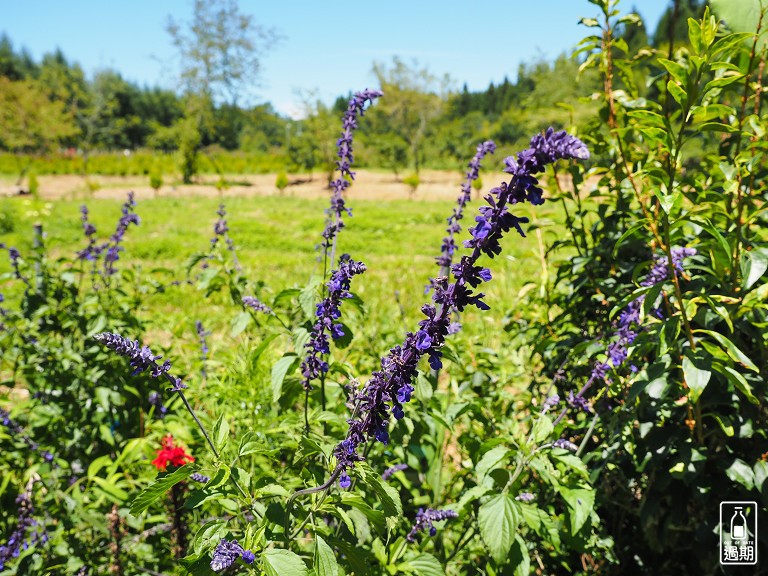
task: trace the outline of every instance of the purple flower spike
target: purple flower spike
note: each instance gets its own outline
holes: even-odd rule
[[[507,205],[536,199],[536,195],[529,192],[538,182],[533,175],[543,170],[547,163],[560,159],[589,157],[586,147],[577,139],[562,132],[555,132],[550,128],[545,134],[535,136],[531,141],[531,148],[520,153],[510,166],[514,166],[511,180],[491,190],[485,198],[488,205],[481,208],[482,233],[477,234],[478,227],[470,228],[473,238],[464,244],[473,251],[451,266],[453,282],[446,275],[431,280],[434,305],[426,304],[421,309],[426,318],[418,323],[418,331],[407,333],[403,343],[392,348],[387,356],[381,360],[381,369],[375,372],[362,390],[355,395],[353,417],[348,420],[349,427],[346,438],[333,450],[337,460],[337,474],[347,470],[363,459],[357,448],[368,440],[377,439],[377,431],[388,426],[390,414],[398,420],[404,417],[403,404],[409,402],[420,358],[425,355],[429,357],[431,366],[437,366],[441,355],[440,350],[451,325],[450,313],[454,310],[462,311],[470,305],[483,310],[490,309],[483,300],[484,294],[473,289],[491,278],[490,271],[475,264],[483,253],[492,258],[501,252],[500,240],[504,234],[513,228],[522,234],[520,224],[528,221],[508,213]]]
[[[386,469],[381,476],[383,480],[388,480],[394,473],[408,469],[408,465],[404,463],[401,463]]]
[[[514,499],[519,501],[526,502],[530,502],[534,500],[535,498],[534,494],[533,494],[529,492],[523,492],[518,494]]]
[[[424,509],[420,508],[416,517],[415,523],[411,530],[407,536],[407,540],[413,544],[416,540],[416,535],[421,531],[428,530],[431,536],[436,535],[436,528],[432,523],[443,520],[458,517],[458,513],[449,509],[443,510],[435,510],[431,508]]]
[[[99,253],[106,248],[106,254],[104,258],[104,272],[106,276],[112,276],[116,271],[114,265],[119,258],[119,253],[125,250],[121,245],[126,231],[130,224],[139,225],[140,220],[134,209],[136,204],[133,192],[129,192],[125,203],[122,208],[122,215],[118,223],[115,231],[107,243],[100,248]]]
[[[234,540],[230,542],[223,538],[217,546],[213,553],[210,565],[211,569],[215,572],[220,572],[230,567],[238,558],[243,556],[245,550]]]
[[[328,371],[328,364],[320,357],[330,353],[330,344],[328,334],[334,339],[341,338],[344,334],[341,325],[334,321],[341,316],[340,307],[343,299],[351,297],[350,289],[352,277],[366,271],[366,267],[363,263],[352,260],[346,253],[339,260],[339,268],[332,272],[330,280],[326,285],[328,289],[328,295],[321,303],[317,304],[316,316],[317,320],[313,327],[309,342],[305,346],[307,353],[301,364],[301,370],[303,378],[303,385],[306,390],[312,390],[311,382],[319,378]]]
[[[554,448],[558,448],[576,452],[579,448],[572,442],[566,439],[560,438],[562,439],[555,440],[552,444]]]
[[[363,116],[366,104],[371,103],[377,98],[383,95],[382,91],[366,89],[355,93],[349,101],[348,107],[343,116],[342,125],[343,130],[337,142],[337,153],[338,159],[336,166],[340,173],[340,177],[329,183],[332,191],[330,207],[327,211],[328,219],[322,235],[324,240],[322,245],[327,256],[339,231],[345,226],[341,216],[345,213],[351,216],[351,210],[346,207],[343,193],[354,179],[354,174],[350,169],[353,162],[353,131],[358,128],[357,119]]]
[[[456,247],[454,239],[455,235],[461,231],[461,226],[459,222],[463,217],[464,208],[471,199],[472,183],[478,179],[482,161],[487,154],[495,153],[496,146],[494,142],[490,140],[477,145],[477,152],[469,163],[465,181],[461,187],[461,193],[457,199],[457,206],[448,220],[447,235],[443,240],[441,248],[441,255],[435,259],[441,270],[440,275],[446,275],[452,263]]]
[[[171,365],[170,361],[166,361],[161,365],[156,362],[163,356],[153,354],[148,346],[140,347],[138,340],[131,341],[117,334],[109,333],[101,333],[94,336],[95,339],[103,344],[108,348],[120,355],[130,359],[130,364],[134,369],[133,376],[148,369],[150,370],[150,375],[154,378],[160,377],[164,375],[168,376]],[[177,384],[180,384],[180,379]]]
[[[253,296],[243,296],[242,299],[243,304],[257,312],[260,312],[269,315],[273,314],[273,311],[270,307],[263,303],[257,298]]]

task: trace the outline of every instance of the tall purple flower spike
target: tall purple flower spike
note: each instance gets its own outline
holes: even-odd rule
[[[465,180],[461,187],[461,193],[457,199],[457,205],[448,219],[447,236],[443,239],[441,247],[441,255],[435,259],[441,269],[440,276],[446,275],[452,263],[456,247],[454,237],[462,230],[459,222],[463,217],[464,207],[471,201],[472,183],[478,179],[482,161],[487,154],[495,153],[496,146],[493,141],[489,140],[478,145],[474,156],[468,165],[468,169]]]
[[[350,170],[353,162],[353,131],[358,128],[357,118],[363,116],[366,104],[371,103],[377,98],[383,95],[382,91],[365,89],[354,94],[349,101],[347,109],[344,114],[342,124],[343,130],[337,142],[337,159],[336,166],[340,173],[339,177],[330,183],[332,194],[329,208],[326,212],[328,216],[325,228],[322,234],[324,241],[322,245],[327,256],[330,249],[330,258],[332,262],[335,257],[332,250],[334,240],[344,225],[342,217],[344,213],[351,216],[351,210],[346,207],[343,193],[351,184],[355,174]]]
[[[458,513],[452,510],[437,510],[430,508],[425,509],[419,508],[414,525],[406,538],[408,542],[415,543],[418,532],[429,530],[430,536],[436,536],[437,530],[433,523],[442,520],[458,517]]]
[[[107,243],[104,244],[99,251],[106,249],[106,254],[104,258],[104,270],[106,277],[115,274],[115,263],[119,258],[119,253],[125,249],[121,246],[126,230],[130,224],[139,225],[140,220],[134,209],[136,204],[133,192],[129,192],[125,203],[122,208],[122,215],[118,223],[115,231]]]
[[[488,205],[480,208],[480,215],[475,218],[477,224],[469,229],[472,238],[463,244],[473,251],[451,267],[453,283],[446,277],[431,280],[435,290],[433,297],[435,305],[425,304],[421,309],[426,318],[419,323],[419,328],[415,333],[409,332],[401,345],[395,346],[381,362],[381,369],[375,372],[363,390],[356,395],[354,415],[348,420],[349,428],[346,438],[333,449],[338,464],[331,479],[339,478],[341,485],[349,482],[347,471],[364,458],[358,452],[359,446],[372,439],[387,443],[390,414],[398,420],[404,417],[404,404],[410,400],[414,391],[412,384],[420,358],[426,355],[432,368],[437,370],[442,366],[440,349],[449,330],[451,311],[473,306],[483,310],[490,309],[482,300],[484,294],[472,290],[492,278],[489,270],[475,264],[483,253],[492,258],[501,252],[500,238],[513,227],[524,237],[521,226],[527,219],[514,216],[508,211],[507,206],[528,201],[535,205],[543,203],[542,192],[534,175],[543,171],[545,166],[560,159],[586,159],[590,157],[587,147],[577,138],[564,132],[556,132],[550,128],[545,133],[534,136],[528,149],[513,157],[505,158],[506,172],[513,176],[508,184],[504,182],[484,197]]]
[[[343,326],[336,321],[341,317],[340,307],[343,300],[352,296],[349,291],[351,284],[351,278],[355,275],[365,272],[366,266],[361,262],[356,262],[345,254],[339,259],[339,268],[332,273],[329,281],[326,285],[329,294],[321,303],[317,304],[316,316],[317,320],[312,329],[309,342],[305,345],[306,355],[300,366],[305,390],[312,390],[311,382],[319,378],[328,371],[329,366],[321,357],[330,353],[328,334],[334,339],[344,336]]]

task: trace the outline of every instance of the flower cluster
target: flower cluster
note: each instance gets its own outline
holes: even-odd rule
[[[196,461],[194,457],[186,452],[182,446],[176,444],[172,435],[168,434],[161,440],[162,448],[156,452],[156,457],[151,463],[160,471],[164,471],[170,466],[179,467],[191,462]]]
[[[407,536],[407,540],[412,543],[416,541],[416,536],[418,532],[428,530],[431,537],[435,536],[437,531],[433,523],[442,520],[458,517],[458,513],[449,509],[443,510],[436,510],[429,508],[425,509],[419,508],[414,525]]]
[[[606,379],[609,372],[621,366],[627,359],[629,355],[629,348],[637,336],[636,326],[640,325],[640,315],[645,299],[644,293],[630,302],[620,314],[616,324],[616,330],[611,342],[605,350],[609,360],[605,362],[596,362],[587,381],[575,395],[570,391],[567,401],[570,406],[589,413],[589,404],[584,395],[594,382]],[[669,258],[665,255],[660,255],[655,257],[650,271],[640,283],[640,287],[649,287],[665,281],[670,277]],[[679,272],[683,272],[683,262],[685,258],[693,256],[697,253],[696,249],[685,247],[673,247],[671,251],[673,266]],[[662,319],[662,311],[656,307],[652,312],[657,317]],[[629,366],[632,371],[637,369],[633,366]],[[564,411],[557,419],[562,418]]]
[[[203,484],[209,482],[210,478],[209,476],[204,475],[200,473],[195,472],[190,475],[190,479],[196,482]]]
[[[99,256],[104,248],[104,246],[97,246],[95,235],[97,231],[95,226],[88,220],[89,212],[86,205],[82,205],[80,209],[81,213],[81,220],[84,233],[88,240],[88,245],[82,251],[78,252],[77,257],[82,260],[94,261],[98,259]]]
[[[122,208],[122,215],[118,223],[115,231],[108,241],[99,252],[106,248],[106,253],[104,259],[104,271],[107,276],[113,275],[116,271],[114,267],[115,262],[119,259],[119,253],[125,249],[121,246],[127,227],[131,224],[139,225],[140,220],[134,209],[136,204],[133,192],[129,192],[125,203]]]
[[[148,369],[150,370],[150,375],[154,378],[160,377],[168,373],[171,367],[171,363],[167,360],[161,365],[156,362],[161,359],[163,355],[154,355],[148,346],[141,347],[138,340],[131,341],[117,334],[104,332],[96,335],[93,337],[110,349],[121,355],[130,359],[130,364],[134,369],[132,375],[138,374]]]
[[[255,560],[255,555],[251,550],[246,550],[238,544],[237,540],[229,541],[222,539],[217,546],[213,553],[210,566],[213,571],[218,572],[225,570],[231,566],[239,557],[247,564],[252,564]]]
[[[235,250],[234,242],[228,234],[229,229],[226,217],[225,204],[220,204],[216,213],[220,218],[214,223],[214,235],[210,240],[212,252],[222,237],[226,244],[227,248],[232,254],[233,261],[234,265],[237,270],[241,269]],[[213,257],[211,253],[208,257],[209,261]]]
[[[21,273],[19,261],[21,260],[21,255],[18,249],[14,247],[8,247],[7,249],[11,265],[14,271],[15,277],[21,280],[29,287],[31,287],[29,280]],[[0,249],[6,249],[6,245],[4,243],[0,243]]]
[[[363,263],[352,260],[349,255],[345,254],[340,257],[338,269],[332,272],[330,280],[326,284],[328,295],[317,306],[316,314],[317,320],[313,327],[309,340],[305,347],[308,351],[300,366],[303,378],[303,385],[306,390],[312,390],[311,382],[320,377],[328,371],[328,364],[320,356],[330,354],[330,343],[328,335],[335,339],[342,337],[344,333],[342,325],[336,322],[341,316],[340,307],[343,299],[352,297],[349,291],[352,277],[365,272],[366,267]]]
[[[388,468],[383,472],[381,476],[383,480],[388,480],[394,473],[408,469],[408,464],[402,463]]]
[[[506,172],[513,174],[510,182],[493,189],[484,197],[488,205],[481,208],[476,220],[477,225],[469,229],[472,238],[463,244],[472,249],[472,253],[451,266],[452,284],[446,276],[432,280],[434,305],[426,304],[421,309],[426,318],[419,323],[419,331],[408,333],[402,345],[395,346],[381,362],[381,370],[374,372],[364,389],[356,395],[354,415],[348,421],[349,426],[346,438],[335,447],[334,452],[337,462],[336,474],[340,475],[340,484],[350,481],[346,471],[362,459],[357,448],[371,438],[384,443],[388,441],[389,412],[397,420],[404,417],[403,404],[409,402],[414,390],[412,385],[420,358],[427,354],[431,368],[438,369],[442,366],[440,349],[449,331],[451,311],[473,306],[483,310],[490,309],[482,300],[484,294],[472,290],[491,279],[491,270],[475,265],[482,253],[492,258],[501,252],[499,241],[505,232],[514,227],[524,237],[520,224],[528,221],[510,214],[506,205],[529,201],[535,204],[541,204],[541,191],[534,175],[542,171],[546,165],[560,159],[588,159],[589,153],[585,145],[575,137],[550,129],[544,134],[535,136],[531,141],[531,147],[518,154],[517,158],[506,158]]]
[[[351,216],[351,210],[345,206],[343,195],[344,191],[351,185],[351,180],[354,180],[354,173],[350,171],[353,160],[353,131],[358,128],[357,119],[363,116],[366,104],[383,95],[382,91],[365,89],[354,94],[349,101],[348,107],[343,116],[342,125],[343,130],[337,142],[337,159],[336,166],[340,173],[339,177],[330,183],[332,191],[330,207],[327,211],[328,219],[322,235],[324,240],[322,245],[327,255],[338,233],[345,226],[341,216],[345,213]]]
[[[452,262],[456,247],[454,237],[462,230],[459,222],[463,217],[464,208],[471,199],[472,183],[478,179],[481,162],[486,154],[491,154],[495,152],[496,146],[493,141],[489,140],[478,145],[475,155],[468,165],[468,169],[465,180],[461,187],[461,193],[457,199],[457,205],[448,219],[447,236],[443,239],[441,247],[441,255],[435,259],[441,269],[440,276],[446,275]]]
[[[11,435],[21,438],[30,449],[34,451],[39,451],[39,445],[27,435],[24,432],[22,427],[10,417],[10,413],[0,407],[0,423],[7,428]],[[53,454],[46,450],[41,450],[40,454],[46,462],[52,463],[54,459]]]
[[[257,298],[253,296],[243,296],[242,299],[243,304],[257,312],[260,312],[269,315],[273,314],[273,310],[267,305],[263,303]]]
[[[207,378],[206,363],[209,351],[207,342],[207,338],[211,333],[205,330],[201,321],[197,320],[195,324],[196,331],[198,336],[201,349],[201,360],[202,366],[201,371],[203,378]]]
[[[4,570],[7,563],[20,555],[22,551],[38,543],[45,543],[48,539],[47,534],[39,529],[37,522],[33,517],[34,509],[31,498],[34,479],[27,484],[26,490],[16,498],[17,512],[17,526],[10,536],[6,544],[0,544],[0,571]]]

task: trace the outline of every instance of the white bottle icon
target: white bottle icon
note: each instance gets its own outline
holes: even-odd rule
[[[742,540],[747,538],[747,522],[741,510],[741,507],[735,507],[735,511],[731,521],[731,538],[737,540]]]

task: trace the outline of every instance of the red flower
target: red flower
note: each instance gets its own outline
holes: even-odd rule
[[[194,462],[195,458],[186,452],[182,446],[176,446],[173,437],[169,434],[162,439],[162,448],[158,450],[156,459],[151,462],[156,466],[159,471],[165,471],[168,465],[179,467],[189,462]]]

